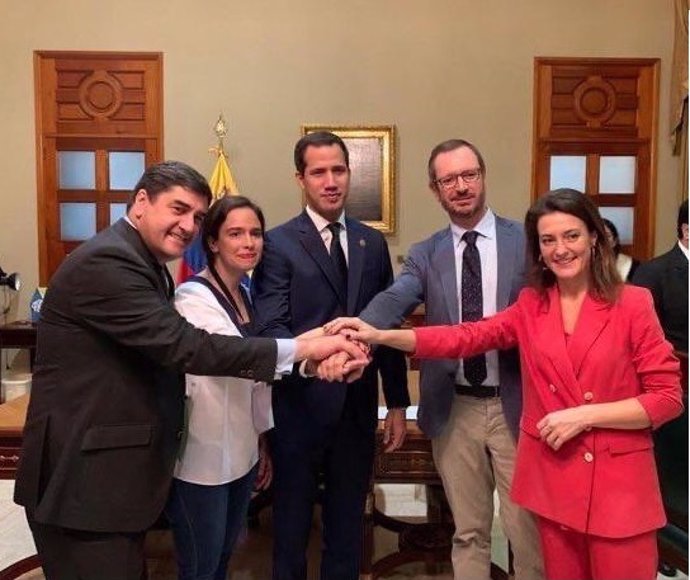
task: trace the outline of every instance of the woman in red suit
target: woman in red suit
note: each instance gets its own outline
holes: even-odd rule
[[[418,358],[455,358],[472,356],[489,350],[520,346],[523,392],[523,411],[512,492],[513,501],[532,511],[538,518],[547,578],[555,580],[649,580],[657,577],[656,529],[666,524],[652,449],[651,430],[682,413],[679,364],[663,334],[648,290],[622,284],[597,208],[588,197],[574,190],[560,189],[541,197],[527,212],[525,228],[532,265],[532,286],[523,290],[515,304],[489,319],[455,326],[379,331],[353,318],[330,323],[329,332],[350,326],[354,338],[377,344],[384,344],[415,353]]]

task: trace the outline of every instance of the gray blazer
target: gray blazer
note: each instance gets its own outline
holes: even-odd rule
[[[420,303],[425,302],[425,321],[427,325],[446,325],[460,323],[455,260],[452,232],[449,227],[412,246],[401,273],[392,286],[377,295],[360,314],[360,318],[379,328],[390,328],[399,326],[407,315]],[[420,399],[418,415],[418,425],[428,437],[436,437],[440,435],[448,419],[454,395],[455,378],[458,370],[458,360],[421,360],[420,373]],[[497,309],[502,310],[515,301],[524,284],[525,268],[525,241],[522,224],[496,216],[498,272]],[[513,434],[517,437],[522,398],[518,354],[516,350],[499,352],[499,372],[503,410]]]

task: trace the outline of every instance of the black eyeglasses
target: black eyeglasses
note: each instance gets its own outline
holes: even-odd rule
[[[437,185],[444,189],[449,190],[455,187],[461,179],[465,184],[477,183],[482,176],[481,168],[471,170],[463,171],[463,172],[442,177],[436,180]]]

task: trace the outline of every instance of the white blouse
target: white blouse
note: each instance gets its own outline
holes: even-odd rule
[[[273,426],[270,386],[248,379],[191,375],[186,374],[187,409],[188,419],[186,439],[175,467],[174,477],[188,482],[205,485],[220,485],[240,478],[248,473],[258,460],[258,435]],[[193,325],[212,333],[234,336],[241,336],[239,331],[227,313],[210,290],[198,282],[190,281],[179,286],[175,295],[175,308]]]

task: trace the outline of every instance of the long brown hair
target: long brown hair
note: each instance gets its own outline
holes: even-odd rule
[[[541,217],[550,213],[559,212],[575,216],[584,222],[590,234],[596,237],[590,262],[590,278],[592,285],[592,293],[598,298],[609,303],[615,302],[622,288],[623,282],[615,266],[615,259],[611,246],[606,240],[605,227],[596,205],[584,194],[576,190],[563,188],[551,191],[538,199],[527,212],[525,220],[525,230],[527,241],[527,253],[530,259],[529,276],[531,284],[542,294],[556,283],[556,275],[542,263],[537,223]]]

